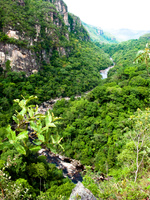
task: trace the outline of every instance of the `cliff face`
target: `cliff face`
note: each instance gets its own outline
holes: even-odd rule
[[[66,4],[61,0],[56,0],[38,1],[36,2],[32,0],[28,1],[29,0],[4,0],[4,5],[2,5],[4,10],[2,17],[3,21],[0,20],[0,24],[4,24],[0,30],[0,34],[1,32],[5,33],[5,38],[0,35],[0,66],[5,68],[5,62],[9,59],[11,69],[17,71],[24,71],[28,74],[38,71],[40,66],[42,62],[49,64],[54,51],[57,51],[59,56],[68,56],[69,52],[69,34],[72,33],[79,39],[83,40],[87,40],[89,39],[88,35],[83,37],[78,33],[84,32],[84,35],[87,35],[83,27],[82,27],[80,19],[72,15],[68,16],[68,12]],[[19,45],[17,44],[22,42],[26,45]],[[18,13],[18,16],[17,16],[13,13]]]
[[[28,73],[26,74],[31,74],[37,72],[39,68],[38,64],[36,60],[36,56],[35,53],[30,50],[22,48],[20,48],[16,45],[12,44],[8,44],[4,45],[3,43],[0,43],[0,65],[4,68],[5,68],[5,64],[4,63],[8,60],[10,61],[10,65],[12,70],[15,71],[24,71]]]
[[[49,1],[55,5],[57,10],[61,15],[63,18],[65,25],[69,26],[68,19],[68,9],[66,4],[61,0],[51,0]]]
[[[85,29],[81,22],[80,18],[70,13],[69,14],[68,19],[69,17],[69,22],[70,26],[69,27],[69,31],[73,33],[78,39],[86,41],[90,40],[89,34],[88,33]]]

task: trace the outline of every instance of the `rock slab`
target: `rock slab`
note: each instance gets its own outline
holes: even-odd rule
[[[84,187],[82,183],[80,182],[79,181],[74,189],[73,189],[71,194],[69,200],[75,200],[79,199],[84,200],[97,200],[95,196],[91,193],[91,191]]]

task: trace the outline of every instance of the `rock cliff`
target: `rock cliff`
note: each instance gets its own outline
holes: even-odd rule
[[[66,4],[61,0],[51,0],[49,1],[55,5],[57,10],[63,17],[65,25],[68,25],[69,27],[68,18],[68,9]]]
[[[86,41],[90,40],[89,34],[88,33],[85,29],[81,22],[80,18],[70,13],[69,14],[68,18],[69,22],[70,25],[69,26],[69,31],[75,34],[75,35],[78,39]]]
[[[9,59],[11,70],[20,71],[25,71],[29,75],[34,72],[38,71],[43,62],[49,65],[51,56],[57,52],[59,56],[68,56],[70,51],[69,37],[70,34],[74,34],[78,39],[83,40],[89,40],[89,36],[83,27],[79,18],[68,13],[67,5],[61,0],[54,0],[38,1],[12,0],[8,0],[12,2],[11,3],[5,0],[3,7],[4,11],[2,21],[0,20],[1,25],[2,23],[2,28],[0,28],[0,67],[5,68],[5,62]],[[18,13],[18,17],[14,14],[14,13]],[[1,33],[5,34],[4,37]],[[12,17],[8,17],[9,14]]]

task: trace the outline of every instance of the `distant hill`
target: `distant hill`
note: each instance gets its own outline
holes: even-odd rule
[[[147,30],[148,31],[144,30],[139,30],[123,29],[117,29],[119,30],[113,29],[107,29],[108,33],[109,32],[117,38],[117,40],[121,41],[119,42],[124,41],[126,41],[132,39],[137,39],[141,36],[145,34],[150,33],[150,29],[149,31]]]
[[[83,25],[87,30],[90,36],[91,40],[95,42],[106,43],[118,43],[117,39],[111,34],[103,31],[100,27],[98,27],[84,23],[83,21],[82,23]]]

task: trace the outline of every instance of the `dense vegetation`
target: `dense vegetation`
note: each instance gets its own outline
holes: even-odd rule
[[[90,43],[85,44],[84,42],[82,43],[77,40],[74,43],[74,50],[68,59],[67,57],[60,58],[56,55],[51,58],[51,65],[43,65],[39,73],[26,77],[24,72],[19,73],[15,72],[8,71],[8,72],[2,70],[0,77],[1,82],[0,85],[0,105],[3,109],[1,111],[0,117],[1,125],[4,125],[8,123],[12,113],[15,111],[12,106],[14,98],[21,98],[21,95],[28,97],[31,95],[36,95],[39,99],[38,103],[42,102],[55,97],[66,96],[71,96],[76,94],[80,94],[89,90],[90,90],[99,84],[101,80],[101,77],[99,73],[99,70],[111,65],[108,55],[106,55],[98,48]]]
[[[112,64],[109,58],[109,55],[105,54],[102,50],[89,41],[86,42],[81,40],[87,40],[87,32],[81,27],[80,27],[77,22],[76,29],[70,32],[70,39],[69,41],[62,35],[69,34],[62,18],[56,10],[53,4],[43,1],[25,1],[25,7],[18,6],[17,1],[8,1],[0,2],[2,11],[1,13],[2,17],[2,26],[4,30],[7,23],[21,34],[22,32],[26,34],[23,39],[17,40],[13,38],[9,38],[4,32],[0,32],[0,41],[4,44],[15,44],[24,48],[32,48],[32,51],[36,51],[37,57],[41,58],[41,49],[45,49],[47,53],[52,49],[52,54],[49,58],[50,65],[43,60],[39,61],[40,71],[36,74],[32,74],[28,78],[24,72],[17,73],[11,71],[8,59],[5,63],[5,66],[0,67],[0,105],[2,109],[0,115],[0,124],[3,126],[8,123],[14,111],[13,103],[13,99],[22,97],[20,96],[28,97],[31,95],[36,95],[39,99],[36,103],[40,103],[51,98],[63,96],[71,96],[76,94],[80,94],[93,88],[99,84],[101,77],[98,70],[106,68]],[[37,24],[36,18],[39,20],[38,24],[42,27],[43,25],[43,30],[37,42],[34,42],[34,46],[29,46],[29,41],[26,41],[26,38],[30,39],[35,36],[35,28],[31,28]],[[45,22],[45,16],[43,12],[48,12],[50,11],[55,13],[54,18],[57,17],[61,20],[62,26],[58,27],[50,21]],[[61,57],[59,53],[56,49],[56,46],[63,46],[69,49],[67,54]],[[55,30],[54,34],[50,36],[44,32],[45,27],[49,27]],[[79,34],[79,27],[82,28],[82,37],[80,35],[80,40],[77,39]],[[16,15],[13,14],[15,9],[18,14],[20,22],[17,22]],[[74,16],[69,15],[69,20],[73,20]],[[56,37],[60,37],[58,43],[55,42]],[[43,9],[39,9],[40,6]],[[10,11],[8,15],[7,11]],[[22,19],[26,18],[26,20]]]
[[[40,68],[39,72],[30,76],[26,76],[25,72],[11,72],[9,60],[5,62],[5,68],[0,67],[0,190],[0,198],[5,199],[68,199],[74,185],[69,179],[65,179],[62,174],[54,165],[47,163],[44,156],[38,156],[37,151],[41,147],[47,147],[67,156],[80,160],[82,164],[87,165],[83,183],[89,188],[98,199],[146,199],[150,198],[149,181],[150,175],[149,171],[150,155],[149,131],[150,129],[150,78],[146,68],[149,70],[149,50],[148,45],[145,50],[145,44],[150,42],[149,35],[145,35],[138,40],[132,40],[117,44],[94,44],[87,40],[87,34],[83,28],[82,36],[80,39],[79,30],[70,32],[70,41],[60,37],[59,43],[64,41],[69,50],[67,55],[60,56],[58,51],[54,47],[50,60],[50,64],[46,64],[43,60],[40,64]],[[4,32],[5,27],[7,23],[14,28],[19,26],[19,30],[26,32],[27,36],[32,37],[33,31],[32,27],[35,15],[42,25],[44,22],[41,12],[45,12],[44,5],[48,5],[55,10],[54,4],[43,1],[25,1],[25,7],[18,7],[15,1],[0,1],[0,4],[4,6],[0,9],[0,39],[2,43],[11,43],[29,48],[27,40],[17,40],[8,38]],[[63,96],[67,96],[71,97],[69,101],[63,99],[54,105],[53,111],[56,116],[61,118],[56,128],[52,120],[52,115],[48,112],[47,116],[39,115],[34,113],[34,107],[30,106],[30,103],[41,103],[51,98]],[[47,53],[51,45],[43,32],[43,40],[39,40],[32,50],[39,54],[39,48],[47,48]],[[102,80],[98,71],[112,65],[109,56],[113,58],[116,65],[110,70],[108,79]],[[147,62],[134,63],[138,50],[142,50],[147,51]],[[54,148],[53,144],[57,134],[59,134],[58,141],[63,138],[61,142],[64,150],[58,146]],[[27,99],[32,95],[36,95],[39,99],[32,99],[27,105],[25,100],[20,101],[22,95]],[[57,32],[62,31],[60,36],[68,30],[64,24],[61,30],[56,28],[56,34],[49,41],[53,42]],[[99,175],[105,175],[109,181],[99,182]],[[74,99],[75,94],[81,94],[83,98]],[[69,21],[73,20],[74,16],[70,14]],[[89,90],[93,90],[86,95],[83,93]],[[28,131],[32,129],[32,134],[28,135]],[[18,113],[12,117],[16,109]],[[16,17],[14,10],[20,16]],[[62,17],[59,15],[59,19],[63,22]],[[20,21],[18,26],[17,19],[18,17]],[[14,103],[13,99],[18,99]],[[27,20],[24,20],[24,14]],[[37,146],[33,145],[34,142]]]
[[[94,176],[91,171],[90,175],[85,178],[85,185],[92,184],[88,187],[98,196],[104,199],[108,198],[137,199],[149,197],[149,190],[145,188],[148,186],[149,171],[149,142],[145,141],[145,139],[149,141],[149,110],[143,111],[150,106],[150,92],[149,88],[150,80],[147,72],[145,63],[137,64],[133,63],[136,57],[137,50],[146,48],[145,47],[146,42],[150,42],[148,38],[141,38],[138,40],[132,40],[116,45],[110,45],[110,53],[116,62],[116,66],[110,70],[108,78],[100,83],[94,90],[84,97],[75,101],[69,101],[62,100],[56,103],[53,110],[56,115],[62,117],[64,121],[60,126],[61,134],[63,137],[63,145],[65,148],[66,155],[80,160],[85,165],[94,165],[98,174],[103,173],[113,177],[112,181],[95,185],[93,180]],[[139,164],[136,159],[137,154],[136,152],[139,134],[141,137],[139,140]],[[135,172],[137,172],[138,167],[138,177],[135,176]],[[142,147],[143,136],[144,138],[144,145]],[[137,109],[141,109],[142,111],[139,110],[136,114]],[[143,191],[138,194],[138,190]],[[114,187],[115,183],[119,184]],[[140,135],[144,132],[144,136]],[[108,54],[109,49],[107,49]]]

